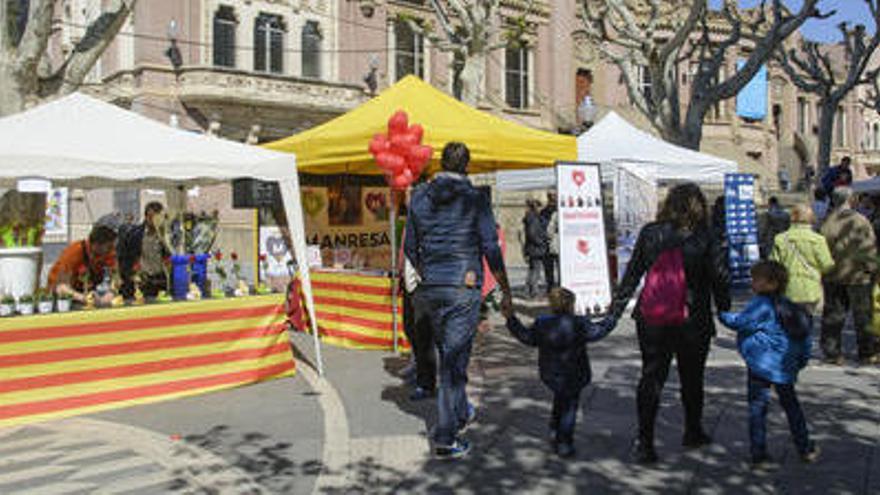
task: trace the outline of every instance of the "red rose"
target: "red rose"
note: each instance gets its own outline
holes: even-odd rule
[[[137,263],[134,263],[132,268],[133,272],[137,272],[141,271],[141,265],[139,262],[135,262]]]
[[[222,259],[222,252],[218,250],[218,251],[215,252],[214,257],[216,261],[221,261]]]
[[[171,264],[171,257],[169,256],[165,256],[163,259],[163,261],[166,266],[170,266]]]
[[[234,252],[231,252],[230,256],[233,262],[238,260],[238,256],[237,253],[233,251]]]
[[[267,255],[264,253],[263,253],[259,255],[259,260],[260,262],[264,262],[267,261]]]
[[[111,268],[115,268],[116,264],[116,259],[114,258],[108,258],[106,262],[107,267]]]
[[[196,260],[196,257],[194,255],[190,255],[189,259],[189,263],[191,264],[195,264]]]
[[[78,274],[81,276],[86,275],[88,271],[88,268],[84,265],[80,265],[78,269]]]

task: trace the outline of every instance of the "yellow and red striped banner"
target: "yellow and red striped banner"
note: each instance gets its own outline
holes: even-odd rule
[[[176,398],[294,374],[295,366],[284,321],[283,298],[277,295],[180,303],[0,319],[0,427],[100,411]]]
[[[342,273],[330,273],[313,271],[311,276],[318,326],[324,342],[346,348],[361,349],[386,350],[393,349],[394,342],[392,316],[392,281],[389,277]],[[410,348],[403,331],[402,302],[398,306],[398,344],[403,351]]]

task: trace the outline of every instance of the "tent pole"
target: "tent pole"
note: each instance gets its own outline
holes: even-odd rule
[[[397,212],[396,191],[392,188],[390,192],[390,228],[391,250],[391,262],[392,322],[393,349],[395,354],[400,354],[398,342],[399,329],[398,306],[398,292],[399,286],[397,265],[398,267],[397,253],[397,231],[396,227],[397,219]]]

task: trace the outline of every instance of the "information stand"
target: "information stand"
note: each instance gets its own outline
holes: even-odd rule
[[[576,313],[584,315],[600,315],[608,312],[612,299],[605,221],[603,210],[600,169],[598,164],[571,162],[557,162],[557,181],[559,244],[561,285],[576,294]]]

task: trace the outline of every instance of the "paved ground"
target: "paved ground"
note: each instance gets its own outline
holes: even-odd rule
[[[744,370],[734,350],[732,336],[723,332],[713,348],[707,380],[706,427],[716,439],[715,445],[700,451],[685,452],[680,446],[682,416],[675,377],[668,383],[658,427],[661,464],[650,469],[632,465],[628,460],[635,435],[634,388],[640,366],[631,323],[627,320],[611,337],[591,347],[595,383],[585,390],[576,439],[578,458],[562,462],[549,452],[545,438],[549,395],[538,382],[535,351],[517,345],[501,327],[479,339],[473,366],[471,394],[480,404],[478,424],[467,434],[474,444],[472,455],[462,462],[440,462],[430,458],[426,435],[435,418],[433,403],[410,403],[399,373],[407,360],[389,354],[325,348],[326,381],[319,380],[305,364],[312,358],[309,338],[294,336],[301,363],[297,377],[191,398],[15,429],[0,430],[0,493],[457,493],[812,493],[871,494],[880,492],[880,368],[810,366],[802,375],[799,392],[815,436],[824,451],[819,464],[804,467],[794,455],[781,409],[771,408],[770,451],[783,463],[779,470],[758,476],[748,469]]]

